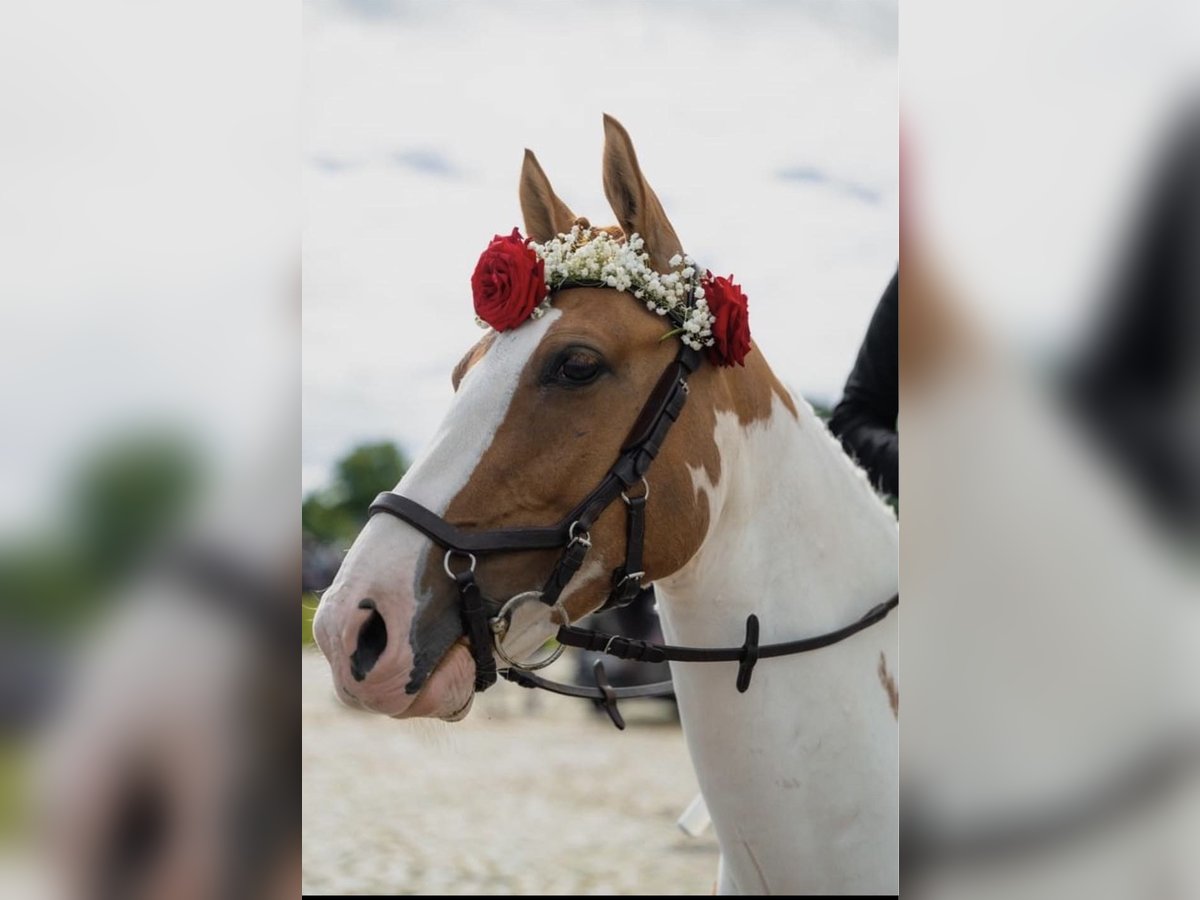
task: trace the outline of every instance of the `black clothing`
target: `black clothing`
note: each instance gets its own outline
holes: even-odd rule
[[[898,442],[897,425],[898,401],[898,269],[880,299],[845,387],[842,399],[836,406],[828,425],[848,453],[866,470],[876,488],[885,493],[898,497]]]
[[[1117,270],[1099,326],[1066,374],[1067,398],[1102,450],[1129,477],[1160,522],[1193,539],[1200,535],[1200,430],[1197,426],[1197,385],[1200,381],[1197,342],[1200,337],[1200,268],[1197,264],[1200,235],[1200,107],[1193,106],[1173,133],[1153,173],[1147,196]]]

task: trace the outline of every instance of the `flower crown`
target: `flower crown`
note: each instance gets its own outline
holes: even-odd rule
[[[674,271],[664,274],[651,269],[643,238],[634,232],[624,241],[605,231],[576,223],[571,230],[541,244],[525,238],[514,228],[511,236],[496,236],[481,256],[471,280],[478,325],[502,331],[514,328],[531,318],[540,318],[550,308],[553,293],[563,288],[578,286],[606,287],[631,293],[656,314],[669,318],[675,327],[663,337],[678,336],[686,346],[705,352],[715,365],[741,365],[750,348],[747,299],[733,279],[714,276],[707,269],[701,275],[693,260],[685,254],[676,254],[669,262]]]

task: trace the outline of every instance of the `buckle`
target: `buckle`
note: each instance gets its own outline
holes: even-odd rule
[[[612,592],[618,596],[623,602],[628,602],[636,598],[642,589],[641,580],[645,575],[645,571],[639,571],[624,575],[614,586]]]
[[[634,601],[641,593],[643,589],[641,580],[645,575],[644,571],[624,573],[622,568],[613,571],[612,585],[608,600],[603,608],[606,609],[623,607]]]

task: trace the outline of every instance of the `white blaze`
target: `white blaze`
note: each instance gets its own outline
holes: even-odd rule
[[[469,480],[506,417],[523,371],[535,350],[561,312],[552,308],[545,316],[497,336],[483,356],[465,374],[438,432],[395,489],[441,516]],[[314,618],[314,630],[321,648],[336,669],[339,656],[352,654],[361,620],[347,611],[365,597],[374,597],[378,603],[385,592],[388,600],[379,606],[392,636],[378,666],[389,664],[405,676],[413,658],[407,632],[422,598],[415,594],[425,558],[434,547],[427,537],[406,523],[390,515],[373,515],[354,542]]]
[[[553,307],[547,314],[512,331],[499,334],[486,352],[465,375],[443,422],[420,458],[408,471],[395,491],[414,500],[442,515],[451,501],[467,483],[506,416],[522,372],[551,325],[562,313]]]

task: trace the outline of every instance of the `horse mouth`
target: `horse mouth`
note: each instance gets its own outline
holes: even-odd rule
[[[470,688],[461,705],[451,713],[439,716],[444,722],[458,722],[465,718],[473,705],[475,695],[474,686],[474,662],[472,657],[471,670],[469,674]],[[435,668],[435,672],[455,651],[458,647],[462,647],[469,656],[471,652],[469,639],[465,635],[458,639]]]
[[[461,721],[469,712],[473,704],[474,696],[475,696],[473,691],[467,698],[459,709],[447,715],[440,717],[443,721],[452,722]]]
[[[437,718],[449,722],[456,722],[465,718],[473,704],[474,694],[474,663],[468,642],[464,636],[453,644],[434,667],[426,681],[407,708],[391,715],[395,718],[414,718],[418,717]]]

